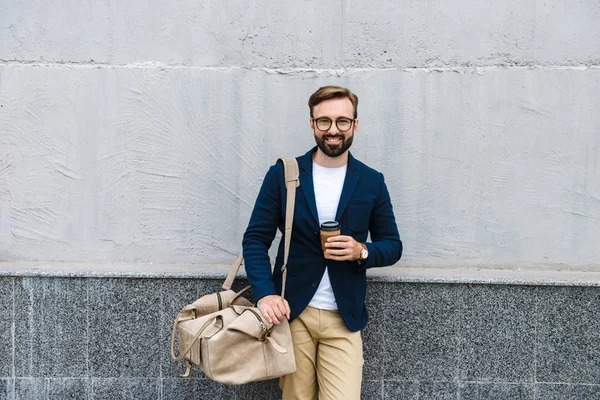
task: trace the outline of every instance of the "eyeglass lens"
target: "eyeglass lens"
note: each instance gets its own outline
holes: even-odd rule
[[[339,130],[343,132],[348,130],[351,128],[353,121],[352,119],[344,118],[340,118],[336,120],[336,125]],[[317,128],[322,131],[326,131],[330,129],[332,125],[332,120],[328,118],[319,118],[315,120]]]

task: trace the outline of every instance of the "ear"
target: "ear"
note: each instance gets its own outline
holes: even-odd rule
[[[309,123],[312,131],[313,130],[314,132],[314,122],[312,118],[309,118]]]
[[[357,118],[354,123],[353,130],[353,132],[356,132],[358,130],[359,126],[359,121]]]

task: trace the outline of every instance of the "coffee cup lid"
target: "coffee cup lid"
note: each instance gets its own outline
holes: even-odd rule
[[[335,231],[340,229],[340,225],[339,222],[335,221],[326,221],[321,224],[320,229],[324,231]]]

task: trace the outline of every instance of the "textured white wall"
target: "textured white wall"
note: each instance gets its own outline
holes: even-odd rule
[[[361,127],[352,150],[358,157],[385,173],[405,247],[404,265],[473,265],[530,268],[558,266],[600,269],[600,23],[600,2],[591,0],[567,3],[556,1],[464,1],[460,3],[408,1],[270,2],[197,1],[150,4],[141,1],[45,2],[7,0],[0,8],[0,260],[227,263],[236,254],[264,173],[277,157],[302,154],[314,144],[308,125],[307,97],[322,84],[346,84],[359,95]]]

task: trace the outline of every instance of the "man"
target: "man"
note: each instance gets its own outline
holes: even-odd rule
[[[366,268],[394,265],[401,257],[402,247],[388,191],[382,175],[354,158],[348,150],[358,129],[357,109],[358,97],[347,89],[335,86],[326,86],[317,90],[309,99],[310,123],[317,146],[298,158],[300,186],[297,191],[289,257],[285,302],[281,297],[281,268],[283,261],[283,239],[280,244],[273,272],[267,252],[278,229],[284,232],[286,191],[283,166],[279,163],[271,167],[265,177],[243,240],[243,251],[248,279],[258,300],[257,306],[267,321],[278,325],[284,317],[290,321],[297,371],[280,379],[284,399],[360,399],[363,358],[360,331],[366,325],[368,316],[365,304],[366,284]],[[341,225],[341,235],[330,237],[327,242],[326,259],[320,243],[320,224],[326,221],[338,221]],[[365,242],[370,232],[371,243]]]

